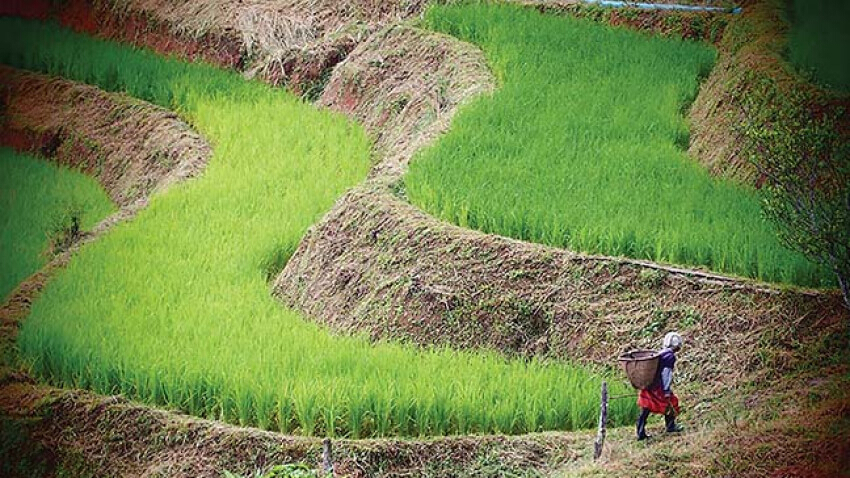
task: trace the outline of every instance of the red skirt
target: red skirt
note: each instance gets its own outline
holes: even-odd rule
[[[668,403],[668,399],[664,394],[663,389],[660,387],[650,389],[644,389],[640,391],[637,403],[639,407],[649,409],[651,413],[661,414],[665,414]],[[676,415],[678,415],[680,410],[677,396],[674,393],[669,398],[669,402],[675,410]]]

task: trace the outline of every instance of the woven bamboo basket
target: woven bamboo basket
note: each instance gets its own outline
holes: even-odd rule
[[[650,387],[655,380],[659,363],[659,355],[657,351],[651,350],[634,350],[620,356],[619,362],[626,374],[631,384],[637,389],[645,389]]]

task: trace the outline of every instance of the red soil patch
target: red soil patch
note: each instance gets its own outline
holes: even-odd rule
[[[52,3],[46,0],[38,0],[31,2],[23,0],[14,0],[0,5],[0,16],[15,16],[25,18],[43,20],[55,18],[63,25],[76,31],[103,38],[126,42],[151,49],[163,55],[174,55],[190,61],[201,60],[224,68],[241,69],[244,60],[241,41],[236,35],[226,36],[207,33],[197,38],[178,34],[171,30],[167,24],[155,22],[151,17],[139,13],[131,12],[120,14],[109,6],[107,2],[91,2],[83,0],[70,0],[63,2]]]
[[[295,94],[313,97],[324,85],[324,76],[329,75],[334,66],[343,61],[356,46],[357,42],[353,37],[343,36],[333,41],[322,45],[320,47],[308,52],[299,52],[291,54],[285,61],[273,63],[266,68],[262,75],[263,80],[275,86],[288,85]]]
[[[0,144],[22,152],[34,152],[40,150],[42,146],[48,143],[41,135],[31,131],[26,131],[11,127],[5,122],[0,125]]]
[[[57,163],[79,170],[94,177],[100,159],[97,148],[75,137],[66,135],[62,130],[42,131],[36,131],[25,129],[20,129],[8,122],[4,122],[0,127],[0,144],[10,147],[21,152],[36,154],[52,159]]]

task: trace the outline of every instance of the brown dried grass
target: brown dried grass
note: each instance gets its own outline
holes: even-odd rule
[[[382,26],[410,18],[419,14],[427,4],[426,0],[395,0],[391,1],[363,0],[332,1],[328,0],[287,0],[230,2],[221,0],[199,0],[188,2],[176,2],[165,0],[110,0],[111,11],[120,16],[142,15],[168,27],[177,36],[199,39],[208,33],[221,38],[235,36],[241,39],[245,57],[244,66],[249,77],[259,76],[275,84],[284,82],[296,84],[296,90],[303,92],[305,83],[318,81],[322,71],[310,72],[317,63],[319,69],[330,67],[352,48],[347,44],[358,43]],[[342,49],[342,55],[333,52]]]
[[[276,34],[282,32],[274,26],[288,23],[291,19],[312,32],[313,37],[331,35],[339,30],[342,25],[352,22],[361,22],[371,24],[390,24],[419,14],[428,2],[424,0],[394,0],[388,1],[372,0],[248,0],[237,2],[222,0],[194,0],[190,2],[176,2],[169,0],[108,0],[112,7],[119,13],[137,12],[150,14],[154,18],[167,23],[179,33],[200,36],[208,32],[219,33],[235,30],[251,37],[259,32],[265,32],[263,40],[275,44],[282,40],[288,47],[298,43],[286,43],[287,37],[275,38]],[[239,27],[246,27],[245,32]],[[293,39],[301,38],[298,34]]]

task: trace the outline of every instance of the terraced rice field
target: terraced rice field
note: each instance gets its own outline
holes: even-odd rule
[[[16,153],[6,148],[0,148],[0,204],[0,298],[4,298],[16,288],[23,280],[46,264],[50,257],[51,242],[55,240],[60,247],[64,231],[74,226],[74,216],[81,231],[87,230],[116,209],[106,194],[95,181],[81,173],[26,155]]]
[[[435,6],[426,13],[428,26],[481,46],[501,83],[497,92],[460,112],[448,134],[413,161],[404,182],[411,202],[431,213],[461,226],[580,251],[690,265],[767,281],[808,286],[831,286],[834,282],[831,272],[780,245],[773,226],[762,217],[757,193],[749,188],[713,178],[684,152],[690,135],[683,113],[697,93],[700,79],[711,70],[716,52],[709,46],[646,36],[635,32],[604,27],[577,19],[546,16],[514,5]]]
[[[349,437],[499,432],[509,433],[594,426],[596,418],[600,375],[569,364],[506,359],[495,353],[470,353],[441,349],[415,349],[401,345],[333,336],[272,300],[267,281],[281,267],[304,233],[345,189],[364,179],[369,166],[369,142],[360,128],[341,117],[315,109],[290,94],[203,65],[189,64],[75,34],[52,25],[3,19],[0,62],[118,90],[176,110],[212,142],[215,154],[202,176],[153,197],[147,210],[85,248],[51,281],[18,335],[20,350],[31,371],[52,383],[109,393],[118,393],[203,416],[288,432]],[[610,417],[614,425],[629,422],[636,409],[630,400],[613,403]],[[611,393],[624,393],[624,386],[616,382]]]
[[[333,473],[348,476],[786,476],[841,476],[848,467],[850,338],[846,293],[787,288],[604,257],[591,257],[453,227],[415,209],[405,197],[458,224],[575,249],[686,264],[794,284],[831,285],[831,276],[778,247],[750,188],[713,181],[696,163],[749,182],[738,122],[776,129],[781,145],[796,144],[788,118],[804,129],[822,113],[840,115],[845,97],[812,84],[782,57],[788,23],[777,15],[786,0],[746,1],[741,15],[669,14],[581,5],[510,7],[507,2],[458,2],[430,9],[424,24],[482,45],[499,82],[491,96],[466,101],[492,84],[476,49],[408,21],[421,7],[445,2],[284,0],[281,4],[190,0],[179,5],[200,15],[185,23],[172,1],[4,2],[0,14],[50,16],[94,35],[119,38],[177,53],[241,59],[224,65],[252,73],[280,49],[238,55],[239,35],[248,51],[259,26],[273,39],[297,29],[322,34],[293,65],[273,64],[266,82],[292,67],[292,85],[303,84],[347,54],[349,59],[334,68],[317,109],[294,96],[230,73],[71,33],[54,25],[0,19],[0,62],[121,91],[164,107],[5,67],[1,71],[3,142],[49,142],[43,149],[96,175],[126,218],[72,255],[68,267],[49,267],[0,310],[0,476],[326,476],[323,447],[333,442]],[[83,230],[114,209],[89,179],[0,148],[0,255],[3,271],[39,268],[50,232],[68,225],[68,212],[81,212]],[[667,436],[660,416],[651,420],[652,440],[635,442],[633,390],[622,383],[622,373],[572,365],[568,360],[611,365],[622,348],[651,347],[670,328],[686,338],[675,370],[685,432]],[[536,13],[538,9],[666,34],[718,39],[718,61],[697,97],[692,159],[683,154],[689,128],[682,115],[715,57],[710,46],[670,41]],[[591,432],[523,433],[594,427],[602,377],[610,384],[609,432],[601,461],[592,458]],[[406,185],[397,182],[412,151],[452,120],[452,132],[415,161]],[[296,434],[347,438],[341,440],[295,437],[224,424],[219,420]],[[378,141],[372,145],[359,125],[329,112],[333,108],[360,119]],[[369,337],[335,335],[316,323],[369,332]],[[803,91],[801,103],[772,101],[774,92]],[[494,348],[473,353],[433,346],[434,342]],[[422,348],[374,339],[402,336]],[[291,301],[314,317],[285,308],[278,300]],[[157,190],[139,213],[135,199]],[[188,22],[210,32],[198,40]],[[510,350],[538,357],[513,360]],[[292,264],[272,281],[292,253]],[[28,259],[10,266],[14,253]]]

